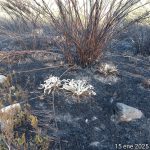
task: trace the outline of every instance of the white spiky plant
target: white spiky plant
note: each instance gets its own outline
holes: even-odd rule
[[[118,70],[116,66],[112,64],[105,63],[101,64],[102,65],[98,68],[98,72],[99,72],[105,76],[112,75],[117,75],[118,74]]]
[[[85,80],[79,80],[69,79],[67,80],[63,80],[64,83],[62,88],[65,90],[70,92],[74,95],[79,97],[84,95],[88,96],[95,95],[97,94],[94,92],[94,87],[92,85],[88,84],[89,83]]]
[[[41,88],[44,89],[44,94],[50,94],[54,89],[58,89],[61,85],[61,81],[59,77],[54,76],[50,75],[48,79],[44,81],[44,84],[41,84]]]

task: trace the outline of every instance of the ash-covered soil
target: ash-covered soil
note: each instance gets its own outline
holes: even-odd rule
[[[135,56],[129,53],[120,53],[116,51],[114,52],[107,52],[102,60],[92,67],[83,69],[77,66],[69,70],[68,71],[69,66],[64,63],[60,54],[54,61],[54,55],[45,53],[39,54],[40,53],[26,55],[26,58],[22,58],[20,62],[18,58],[10,57],[16,60],[11,62],[10,59],[1,59],[1,66],[4,75],[15,71],[14,84],[19,84],[24,90],[28,92],[28,97],[32,112],[38,117],[40,126],[43,133],[53,137],[56,139],[54,144],[52,145],[52,149],[56,150],[61,148],[63,150],[116,150],[116,144],[128,145],[141,144],[149,144],[149,150],[150,148],[150,89],[143,86],[143,81],[150,78],[150,61],[149,57]],[[60,76],[65,72],[61,79],[85,79],[94,86],[96,95],[89,98],[84,98],[80,99],[80,103],[75,101],[75,98],[68,94],[65,94],[64,91],[59,91],[54,93],[54,100],[52,95],[46,96],[42,96],[44,91],[38,88],[49,75]],[[120,102],[139,109],[144,113],[144,117],[138,120],[127,122],[122,122],[118,123],[112,121],[111,117],[115,112],[114,107],[117,102]],[[101,62],[114,63],[117,67],[119,72],[118,79],[115,83],[107,82],[102,82],[100,75],[96,74],[95,69]],[[113,98],[113,103],[110,102]]]

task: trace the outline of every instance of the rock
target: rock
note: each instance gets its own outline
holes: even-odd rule
[[[94,121],[98,119],[96,116],[93,116],[92,119],[92,121]]]
[[[6,76],[2,75],[0,75],[0,84],[4,83],[7,78]]]
[[[89,146],[94,147],[98,147],[100,144],[100,142],[96,141],[95,141],[91,143],[90,142]]]
[[[85,123],[87,123],[88,125],[89,121],[88,119],[87,119],[85,119]]]
[[[113,120],[111,121],[122,122],[130,122],[130,121],[142,118],[144,116],[142,112],[140,112],[142,111],[138,109],[127,105],[122,103],[116,103],[116,108],[117,106],[118,112],[114,115],[113,115],[111,119]]]
[[[94,131],[99,132],[102,130],[98,127],[94,127]]]
[[[12,114],[16,113],[16,112],[21,110],[21,105],[19,103],[15,103],[17,104],[10,105],[1,109],[0,112],[3,113],[7,113]]]

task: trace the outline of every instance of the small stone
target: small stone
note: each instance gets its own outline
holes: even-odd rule
[[[89,146],[96,147],[97,147],[101,144],[99,143],[101,142],[95,141],[91,143],[90,142]]]
[[[2,75],[0,75],[0,82],[1,84],[4,83],[7,78],[6,76]]]
[[[89,121],[88,118],[87,120],[86,118],[85,123],[87,123],[88,125]]]
[[[14,113],[18,111],[19,110],[20,112],[21,108],[21,105],[19,103],[15,103],[17,104],[10,105],[1,109],[0,108],[0,112],[5,113],[11,113],[11,115],[13,111]]]
[[[98,119],[96,116],[93,116],[92,119],[92,121],[94,121]]]
[[[130,121],[142,118],[144,116],[142,112],[140,112],[142,111],[138,109],[127,105],[122,103],[117,103],[116,105],[119,111],[118,110],[117,114],[113,115],[111,119],[113,120],[111,121],[124,122],[130,122]]]
[[[98,132],[102,130],[98,127],[94,127],[94,129],[97,133]]]

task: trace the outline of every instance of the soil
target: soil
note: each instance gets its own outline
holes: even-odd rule
[[[5,74],[15,72],[14,84],[19,84],[28,94],[29,103],[31,106],[32,113],[38,117],[40,126],[43,133],[55,138],[55,142],[52,146],[53,150],[61,149],[62,150],[115,150],[117,145],[115,144],[121,144],[121,146],[127,145],[136,147],[136,144],[143,144],[144,149],[150,149],[150,89],[142,86],[143,81],[150,78],[150,61],[149,57],[138,56],[134,56],[130,53],[126,53],[115,51],[113,52],[107,52],[102,60],[97,63],[93,67],[84,69],[77,66],[73,69],[68,70],[69,66],[66,64],[62,64],[62,58],[60,54],[55,62],[52,54],[40,54],[41,56],[37,53],[33,55],[28,55],[22,62],[15,58],[15,61],[9,61],[9,65],[4,59],[1,63],[1,68],[3,68]],[[71,94],[67,94],[63,91],[56,91],[54,94],[54,100],[52,95],[43,96],[43,90],[39,89],[40,86],[49,75],[60,76],[65,72],[61,79],[86,79],[95,88],[96,95],[88,98],[81,98],[79,103]],[[134,121],[117,123],[112,121],[111,117],[115,112],[114,108],[116,102],[120,102],[139,109],[144,113],[144,117],[142,119]],[[113,83],[104,83],[98,80],[98,76],[95,72],[96,67],[102,62],[110,62],[117,66],[119,73],[117,82]],[[113,97],[114,102],[110,103]]]

